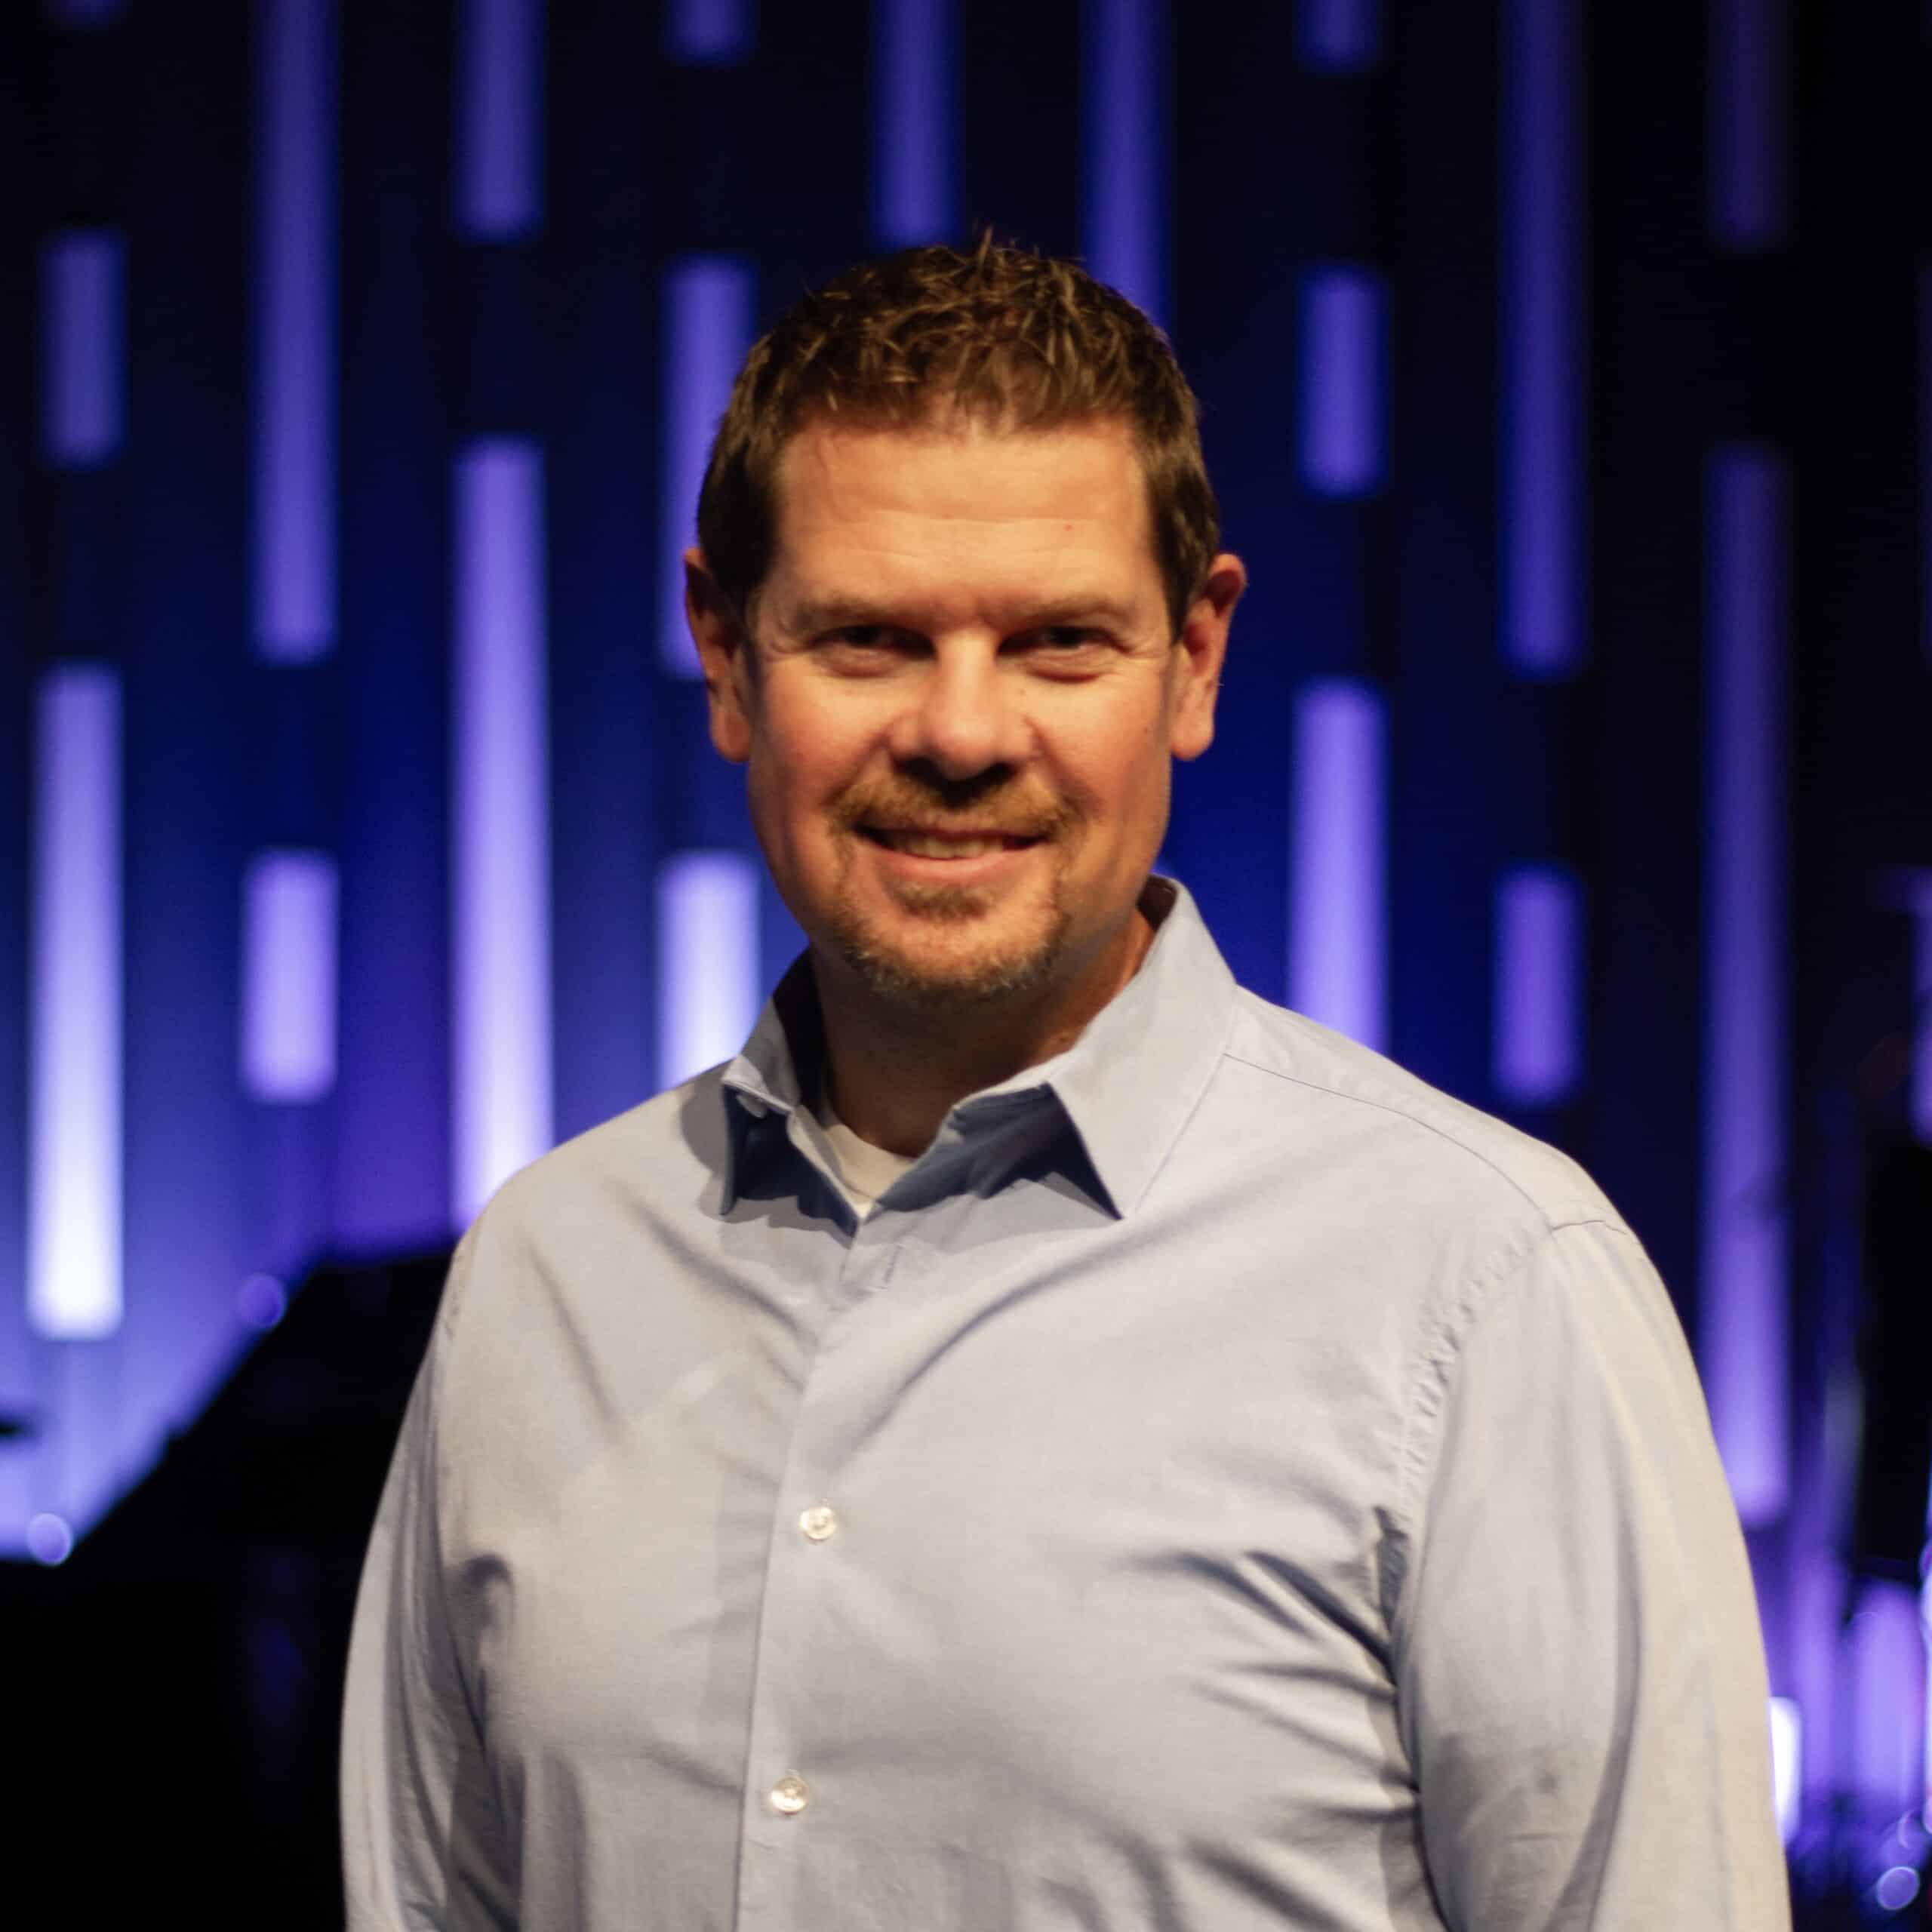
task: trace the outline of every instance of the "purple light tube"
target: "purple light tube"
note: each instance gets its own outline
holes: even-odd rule
[[[125,430],[124,245],[119,233],[106,229],[68,229],[49,238],[42,251],[41,288],[42,447],[45,460],[56,469],[82,469],[104,466],[118,454]]]
[[[1287,1002],[1298,1011],[1380,1051],[1386,1045],[1387,949],[1384,707],[1380,697],[1364,685],[1329,679],[1307,686],[1297,698],[1294,728]]]
[[[756,1019],[761,1001],[759,989],[758,873],[754,863],[743,854],[728,851],[691,851],[674,855],[662,865],[657,877],[657,1078],[660,1088],[672,1086],[738,1053]]]
[[[1784,1203],[1789,1152],[1785,1082],[1787,1043],[1785,781],[1788,624],[1788,481],[1783,460],[1764,448],[1733,445],[1714,451],[1706,470],[1706,783],[1704,829],[1700,1363],[1717,1441],[1742,1519],[1748,1528],[1771,1524],[1786,1507],[1789,1485],[1787,1226]]]
[[[1169,146],[1168,11],[1164,0],[1085,0],[1082,9],[1082,240],[1086,262],[1097,278],[1125,295],[1158,322],[1165,322],[1168,310],[1167,208]]]
[[[755,40],[752,0],[672,0],[663,17],[665,51],[672,60],[685,65],[730,65],[746,60],[755,49]]]
[[[254,216],[257,272],[254,407],[254,629],[257,654],[275,663],[313,663],[333,650],[337,626],[336,540],[336,18],[333,0],[259,0],[254,103],[259,137]]]
[[[1381,10],[1378,0],[1299,0],[1295,21],[1297,54],[1304,66],[1318,71],[1340,74],[1363,72],[1376,64],[1381,51]]]
[[[543,0],[460,0],[457,29],[454,223],[460,236],[472,242],[505,242],[525,239],[540,226],[545,212],[543,162],[545,68],[545,16]]]
[[[685,619],[683,553],[695,540],[696,509],[711,442],[729,399],[733,379],[752,340],[755,281],[750,263],[734,257],[700,256],[685,258],[668,270],[661,294],[662,349],[660,360],[660,600],[659,641],[660,664],[672,675],[696,678],[701,670]]]
[[[1381,483],[1384,466],[1386,295],[1382,278],[1369,269],[1329,266],[1307,272],[1300,285],[1300,467],[1305,485],[1318,496],[1346,498],[1367,495]]]
[[[122,1317],[122,705],[118,677],[106,669],[69,664],[47,672],[38,693],[29,973],[27,1303],[30,1325],[50,1339],[95,1339],[114,1333]]]
[[[1913,1136],[1925,1145],[1932,1146],[1932,869],[1917,869],[1906,875],[1907,907],[1912,920],[1912,1039],[1909,1103]],[[1932,1734],[1928,1734],[1928,1749],[1932,1749]]]
[[[1583,365],[1586,240],[1581,193],[1580,66],[1576,0],[1506,0],[1503,24],[1503,170],[1500,301],[1502,351],[1500,598],[1503,655],[1512,669],[1528,678],[1561,678],[1580,669],[1585,654],[1585,417]]]
[[[1786,229],[1786,63],[1787,24],[1785,0],[1711,0],[1707,167],[1708,220],[1718,245],[1734,252],[1755,252],[1774,247],[1783,240]]]
[[[552,1137],[546,591],[543,454],[530,442],[500,439],[474,441],[458,454],[455,466],[452,740],[453,1212],[466,1223],[508,1175],[548,1149]]]
[[[957,195],[956,0],[876,0],[873,9],[873,134],[872,220],[875,238],[881,247],[894,248],[954,238]]]
[[[245,876],[240,1059],[244,1088],[257,1100],[300,1104],[319,1100],[331,1091],[335,1078],[338,878],[335,860],[320,852],[285,850],[263,851],[251,862]]]
[[[1925,1707],[1926,1651],[1920,1627],[1919,1588],[1902,1581],[1867,1580],[1847,1634],[1850,1663],[1850,1765],[1838,1767],[1865,1817],[1893,1818],[1922,1813],[1927,1798],[1923,1747],[1919,1727]]]
[[[1497,883],[1494,915],[1494,1001],[1491,1031],[1492,1084],[1498,1094],[1519,1105],[1550,1105],[1570,1097],[1582,1084],[1583,1065],[1584,901],[1580,884],[1567,871],[1554,866],[1523,866],[1507,871]]]

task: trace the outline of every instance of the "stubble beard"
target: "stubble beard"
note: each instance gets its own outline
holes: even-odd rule
[[[907,884],[892,889],[891,899],[926,932],[957,934],[963,944],[924,955],[894,943],[856,904],[849,872],[835,905],[831,934],[843,958],[870,993],[884,1002],[930,1013],[1023,998],[1048,983],[1064,949],[1069,922],[1057,875],[1049,891],[1044,923],[1003,943],[992,937],[975,946],[967,928],[995,913],[995,894],[973,887]]]

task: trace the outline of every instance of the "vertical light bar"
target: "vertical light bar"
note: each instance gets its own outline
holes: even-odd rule
[[[1498,1094],[1520,1105],[1549,1105],[1571,1097],[1582,1083],[1583,1057],[1584,910],[1581,888],[1573,875],[1558,866],[1524,866],[1506,871],[1497,882],[1494,915],[1494,1001],[1491,1032],[1492,1083]]]
[[[1082,51],[1083,246],[1087,264],[1096,278],[1124,294],[1158,322],[1168,319],[1167,212],[1169,145],[1168,12],[1165,0],[1084,0],[1081,14]]]
[[[45,459],[58,469],[87,469],[108,463],[118,453],[125,428],[125,284],[123,238],[112,230],[67,229],[51,238],[42,249],[41,292],[42,443]]]
[[[952,238],[957,198],[956,0],[873,0],[873,151],[872,165],[872,226],[876,241],[885,248],[910,246]]]
[[[727,405],[737,370],[752,344],[755,285],[751,265],[735,257],[702,256],[686,258],[668,269],[663,290],[660,370],[660,663],[674,675],[696,677],[700,669],[685,617],[683,552],[695,540],[695,512],[712,440]]]
[[[121,694],[117,675],[104,668],[73,666],[53,669],[41,681],[37,715],[30,995],[27,1293],[29,1320],[41,1334],[58,1339],[95,1339],[115,1331],[122,1317],[122,1014]]]
[[[687,65],[730,65],[747,59],[753,48],[754,37],[752,0],[671,0],[663,15],[664,46],[670,59]]]
[[[1721,246],[1739,253],[1774,247],[1783,239],[1786,223],[1785,99],[1786,20],[1785,0],[1710,0],[1707,164],[1708,217],[1711,232]]]
[[[543,213],[544,10],[542,0],[460,0],[457,65],[455,224],[459,234],[472,241],[510,242],[525,238],[540,225]]]
[[[1932,871],[1920,874],[1912,900],[1912,1055],[1909,1103],[1913,1134],[1923,1143],[1932,1146]]]
[[[1319,496],[1355,498],[1371,493],[1382,480],[1384,464],[1386,300],[1381,277],[1369,270],[1349,267],[1328,267],[1309,271],[1300,287],[1300,469],[1306,486]]]
[[[334,0],[257,0],[255,107],[258,152],[254,214],[257,302],[254,395],[254,613],[256,650],[270,662],[305,663],[325,657],[333,647],[337,626],[335,269],[336,23]]]
[[[1787,481],[1782,460],[1767,450],[1734,445],[1715,452],[1706,476],[1706,760],[1701,1181],[1701,1366],[1716,1437],[1740,1515],[1747,1527],[1766,1524],[1783,1512],[1789,1492],[1786,1193],[1785,795],[1787,592]]]
[[[1298,0],[1295,25],[1297,57],[1304,65],[1315,70],[1334,73],[1358,72],[1371,67],[1380,56],[1381,14],[1380,0]]]
[[[546,586],[543,456],[531,443],[503,438],[473,442],[457,457],[454,507],[453,768],[453,1204],[459,1221],[469,1220],[505,1177],[547,1149],[552,1134]]]
[[[660,1087],[673,1085],[739,1052],[756,1018],[759,1008],[758,905],[760,885],[756,866],[745,856],[729,851],[691,851],[675,855],[660,866],[657,881],[657,1077]]]
[[[1558,678],[1574,672],[1584,657],[1584,406],[1583,351],[1586,254],[1581,178],[1581,90],[1575,0],[1506,0],[1503,24],[1503,168],[1500,304],[1503,362],[1500,509],[1502,653],[1512,669],[1528,678]]]
[[[1379,697],[1363,685],[1332,679],[1305,688],[1296,702],[1291,836],[1289,1004],[1302,1013],[1379,1051],[1386,1044],[1387,996],[1383,706]]]
[[[1802,1787],[1803,1728],[1800,1707],[1793,1699],[1774,1697],[1769,1702],[1774,1810],[1782,1841],[1788,1847],[1795,1835],[1800,1817]]]
[[[281,849],[263,852],[250,863],[244,881],[241,1063],[244,1088],[256,1098],[271,1102],[305,1103],[321,1098],[333,1088],[335,1075],[338,878],[336,863],[327,854]]]
[[[1851,1669],[1852,1792],[1868,1817],[1892,1818],[1921,1810],[1926,1801],[1917,1718],[1925,1702],[1926,1655],[1918,1620],[1918,1590],[1904,1583],[1873,1580],[1863,1584],[1860,1607],[1847,1630]]]

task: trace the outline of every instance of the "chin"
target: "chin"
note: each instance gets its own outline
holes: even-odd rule
[[[931,1009],[982,1004],[1026,997],[1053,980],[1063,949],[1066,921],[1056,910],[1041,931],[977,937],[964,930],[983,908],[960,903],[934,903],[919,909],[912,922],[924,929],[901,937],[881,932],[873,922],[852,916],[837,921],[833,932],[841,956],[872,995],[897,1004]],[[974,896],[938,888],[949,902]]]

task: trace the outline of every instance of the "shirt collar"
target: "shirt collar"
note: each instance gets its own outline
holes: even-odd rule
[[[1187,891],[1177,881],[1151,875],[1139,903],[1156,931],[1135,975],[1064,1051],[963,1100],[949,1112],[935,1147],[1012,1117],[1016,1103],[1032,1099],[1058,1103],[1117,1214],[1130,1214],[1151,1182],[1211,1077],[1235,1015],[1238,986]],[[818,1088],[823,1035],[808,955],[802,954],[785,974],[740,1053],[721,1075],[731,1128],[723,1206],[730,1211],[749,1138],[765,1123],[809,1105]]]

